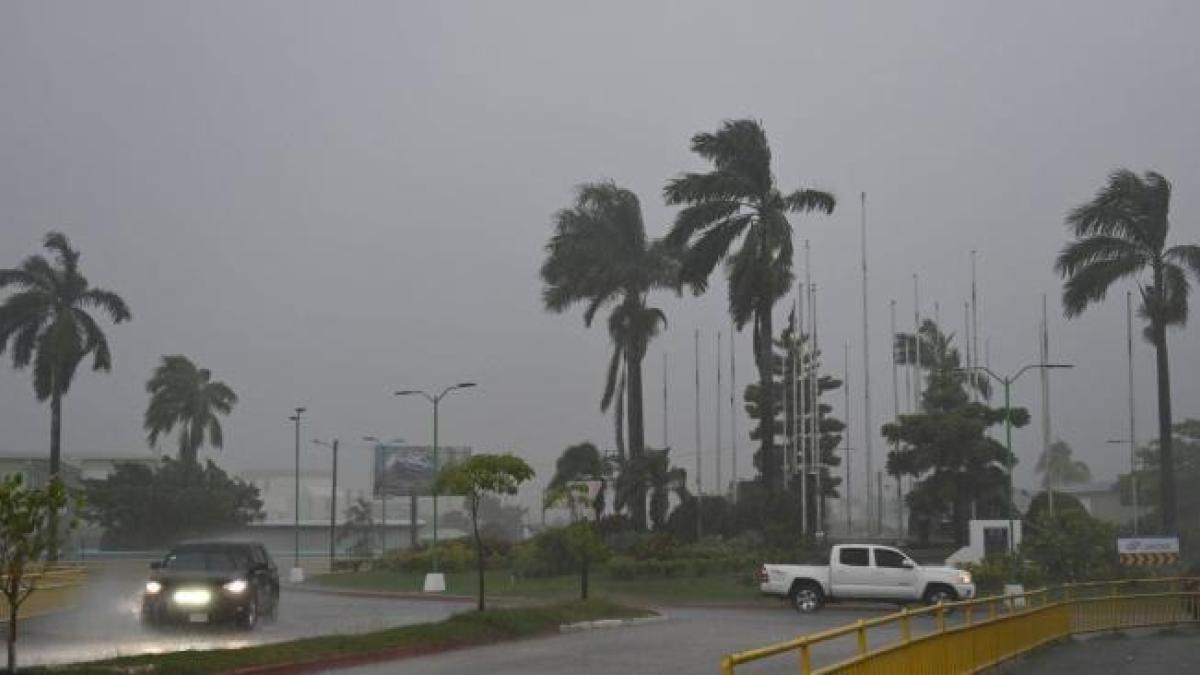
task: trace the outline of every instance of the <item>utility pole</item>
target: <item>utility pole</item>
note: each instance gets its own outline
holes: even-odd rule
[[[715,470],[716,484],[716,494],[721,495],[724,491],[722,468],[721,425],[722,405],[721,368],[722,364],[721,337],[722,331],[718,330],[716,334],[716,387],[715,408],[716,417],[715,424],[715,438],[714,436],[716,466]]]
[[[1139,504],[1136,451],[1135,412],[1134,387],[1132,321],[1132,307],[1131,292],[1127,291],[1127,339],[1128,373],[1129,438],[1130,454],[1130,483],[1133,512],[1133,527],[1135,537],[1139,532]]]
[[[732,498],[736,502],[738,495],[739,476],[738,472],[737,451],[738,441],[736,429],[737,416],[735,403],[737,394],[736,372],[735,361],[736,327],[731,319],[730,360],[730,428],[732,464],[731,468],[733,489]]]
[[[895,347],[897,333],[896,320],[896,302],[893,298],[890,302],[890,327],[892,339],[892,381],[894,416],[896,423],[899,423],[900,411],[899,400],[898,377],[898,362],[896,358]],[[897,441],[892,445],[894,453],[899,451],[899,442]],[[905,351],[907,357],[907,341],[905,341]]]
[[[870,335],[868,321],[868,281],[866,219],[866,195],[864,190],[861,194],[861,220],[860,225],[862,288],[863,371],[864,384],[863,389],[864,408],[863,421],[864,435],[863,444],[867,476],[868,514],[870,510],[870,476],[874,468],[872,441],[874,433],[870,393]]]
[[[798,378],[792,385],[794,393],[793,418],[796,428],[794,445],[798,446],[798,455],[795,462],[799,465],[801,508],[801,535],[807,538],[808,530],[807,491],[806,464],[808,439],[803,422],[803,402],[798,400],[799,396],[806,395],[801,392],[801,384]],[[810,285],[808,281],[810,277],[806,242],[806,265],[805,272],[806,282],[799,285],[797,300],[799,311],[797,322],[797,330],[802,336],[807,334],[807,318],[804,299]],[[805,341],[800,343],[798,359],[798,366],[804,379],[803,391],[807,392],[807,369],[812,366],[811,346]],[[804,360],[806,350],[809,352],[808,362]]]
[[[1054,475],[1054,471],[1049,461],[1049,451],[1051,443],[1050,390],[1049,370],[1042,368],[1040,372],[1043,455],[1047,461],[1046,480],[1049,512],[1052,518],[1055,513],[1055,492],[1058,477]],[[1048,315],[1047,310],[1047,296],[1043,292],[1042,299],[1042,312],[1041,329],[1039,337],[1040,355],[1040,363],[1049,363]]]
[[[850,405],[849,380],[850,376],[849,365],[849,345],[847,341],[844,345],[844,380],[843,384],[844,398],[845,432],[843,450],[846,462],[845,473],[845,498],[846,536],[852,535],[852,506],[851,479],[852,473],[851,469],[850,416]]]
[[[817,305],[817,290],[814,284],[811,288],[812,297],[811,304],[813,351],[813,366],[811,380],[812,453],[811,465],[815,473],[814,482],[814,505],[815,515],[814,534],[820,535],[824,532],[823,511],[822,470],[824,461],[821,445],[821,421],[819,401],[819,370],[820,356],[818,336]]]
[[[702,539],[702,501],[703,493],[702,470],[702,450],[700,416],[700,391],[699,354],[700,332],[696,328],[695,333],[695,436],[696,458],[696,480],[697,496],[696,500],[697,540]]]

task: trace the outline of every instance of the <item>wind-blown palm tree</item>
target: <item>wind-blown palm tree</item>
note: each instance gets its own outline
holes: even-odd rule
[[[1167,246],[1171,185],[1162,175],[1150,171],[1140,176],[1125,168],[1111,173],[1106,184],[1092,200],[1072,210],[1065,221],[1075,237],[1059,254],[1054,268],[1065,279],[1062,299],[1065,315],[1070,318],[1080,315],[1089,305],[1103,301],[1110,287],[1122,279],[1130,278],[1135,281],[1141,297],[1139,316],[1148,322],[1143,335],[1156,349],[1163,526],[1165,532],[1175,532],[1178,514],[1171,430],[1172,424],[1167,327],[1185,325],[1188,312],[1189,272],[1200,278],[1200,245]]]
[[[670,464],[669,449],[657,449],[647,448],[642,456],[623,461],[617,458],[618,476],[616,482],[616,502],[619,506],[640,495],[649,495],[649,517],[654,530],[658,530],[665,524],[669,510],[670,495],[674,493],[683,502],[691,496],[687,488],[687,474],[685,469]]]
[[[1043,474],[1042,484],[1050,491],[1059,486],[1085,483],[1091,480],[1091,471],[1086,462],[1072,459],[1073,449],[1065,442],[1060,440],[1053,443],[1039,456],[1035,468],[1035,472]]]
[[[238,400],[232,389],[223,382],[212,380],[210,370],[199,368],[184,355],[166,355],[146,385],[150,400],[144,416],[144,428],[148,433],[147,442],[153,448],[161,435],[170,434],[178,424],[179,459],[187,466],[195,466],[200,449],[206,442],[216,448],[223,448],[223,430],[217,415],[228,415]]]
[[[0,289],[12,287],[16,290],[0,306],[0,355],[11,345],[14,368],[21,369],[33,363],[35,395],[39,401],[51,400],[52,416],[50,474],[58,475],[61,461],[61,422],[62,398],[69,389],[78,365],[91,354],[93,370],[111,371],[111,353],[106,336],[89,310],[99,310],[117,324],[130,319],[131,315],[123,299],[110,291],[92,287],[79,269],[80,254],[61,233],[51,232],[46,235],[43,246],[55,256],[53,262],[38,254],[25,259],[18,268],[0,270]]]
[[[699,294],[706,289],[710,275],[718,264],[725,261],[729,287],[729,310],[739,330],[753,318],[753,345],[759,376],[760,409],[769,412],[760,441],[764,466],[770,470],[762,476],[773,491],[782,488],[782,474],[775,447],[771,348],[773,332],[772,311],[775,304],[792,287],[793,231],[786,215],[814,211],[832,213],[837,201],[827,192],[805,188],[784,195],[777,186],[771,168],[771,153],[762,124],[753,120],[725,121],[716,133],[698,133],[691,139],[691,149],[715,166],[709,173],[686,173],[668,182],[663,193],[668,205],[687,205],[678,215],[668,237],[668,243],[687,247],[679,278]]]
[[[667,322],[662,310],[647,305],[647,294],[654,289],[673,288],[677,274],[676,258],[669,246],[647,238],[637,195],[610,182],[581,184],[574,205],[555,214],[555,232],[546,246],[547,255],[540,272],[544,284],[543,299],[546,309],[559,314],[578,303],[585,303],[584,323],[590,327],[598,310],[615,304],[608,318],[608,329],[613,346],[601,402],[601,410],[606,412],[616,397],[617,442],[619,454],[624,455],[624,435],[620,427],[627,414],[629,456],[640,457],[644,450],[643,394],[641,365],[650,341]],[[636,527],[645,528],[645,499],[635,499],[631,504]]]
[[[113,292],[92,286],[79,269],[80,252],[71,246],[65,235],[51,231],[44,238],[43,245],[53,256],[53,261],[37,254],[27,257],[18,268],[0,270],[0,289],[15,289],[0,306],[0,356],[11,345],[13,366],[21,370],[32,363],[35,395],[38,401],[50,400],[51,410],[50,477],[59,476],[61,468],[62,401],[70,386],[79,364],[91,355],[93,371],[111,371],[112,359],[108,340],[92,312],[106,315],[116,324],[132,318],[124,299]],[[57,532],[57,522],[51,522],[52,536]],[[52,559],[58,555],[56,546],[51,552]]]

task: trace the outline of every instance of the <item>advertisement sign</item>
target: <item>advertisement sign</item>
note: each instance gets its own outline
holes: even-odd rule
[[[432,446],[417,446],[377,444],[375,450],[373,492],[375,497],[391,496],[429,496],[433,495],[434,471],[434,454]],[[471,450],[465,447],[439,447],[438,452],[438,466],[442,468],[460,462],[470,456]]]
[[[1118,538],[1117,542],[1120,564],[1124,566],[1157,566],[1177,564],[1179,560],[1179,541],[1177,537],[1139,537],[1135,538]]]

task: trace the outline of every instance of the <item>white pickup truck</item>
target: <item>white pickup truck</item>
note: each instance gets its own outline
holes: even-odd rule
[[[905,552],[882,545],[835,545],[830,552],[830,565],[806,565],[764,564],[758,573],[761,593],[788,598],[798,612],[816,612],[828,601],[853,599],[904,603],[920,600],[932,604],[972,598],[976,595],[970,572],[948,567],[925,567],[917,564]]]

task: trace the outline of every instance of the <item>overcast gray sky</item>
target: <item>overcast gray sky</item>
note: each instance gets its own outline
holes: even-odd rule
[[[1050,293],[1052,356],[1077,367],[1054,378],[1054,431],[1104,478],[1123,468],[1127,451],[1104,440],[1126,434],[1124,292],[1072,322],[1062,320],[1052,260],[1066,239],[1064,212],[1090,197],[1113,167],[1159,170],[1174,182],[1173,240],[1200,242],[1200,46],[1200,4],[1189,2],[720,2],[6,2],[0,6],[0,265],[11,266],[37,249],[46,230],[62,229],[81,250],[89,279],[124,295],[135,321],[108,330],[115,351],[112,375],[81,374],[65,402],[65,452],[69,455],[143,452],[144,383],[160,354],[183,352],[235,387],[242,401],[226,425],[226,466],[291,466],[291,407],[306,405],[304,437],[400,436],[427,444],[432,420],[427,403],[392,398],[395,388],[436,388],[468,378],[481,386],[443,404],[442,442],[523,454],[548,479],[556,455],[568,444],[587,439],[611,446],[611,422],[597,410],[609,348],[603,329],[584,330],[580,316],[543,314],[537,274],[553,211],[568,204],[577,182],[610,178],[640,194],[651,233],[662,234],[673,216],[659,195],[666,178],[705,166],[687,150],[690,136],[734,117],[758,117],[768,130],[780,184],[822,186],[842,199],[834,216],[793,219],[797,240],[811,239],[827,361],[840,372],[844,342],[851,346],[852,445],[863,445],[858,193],[868,192],[874,429],[891,409],[887,303],[896,297],[904,327],[912,324],[912,273],[920,272],[924,311],[961,335],[971,249],[978,249],[981,325],[994,368],[1006,372],[1035,359],[1041,293]],[[672,356],[670,438],[679,462],[694,470],[692,335],[703,331],[703,445],[713,449],[715,332],[728,329],[723,281],[702,298],[657,296],[671,323],[646,360],[648,440],[661,442],[662,354]],[[50,411],[33,400],[30,374],[0,367],[0,453],[46,453]],[[1200,326],[1171,333],[1176,417],[1200,417]],[[1140,437],[1154,434],[1153,350],[1138,341],[1136,369]],[[1037,424],[1017,434],[1020,482],[1027,481],[1041,442]],[[1031,373],[1015,388],[1014,401],[1038,410],[1038,377]],[[751,374],[748,332],[736,337],[740,379]],[[751,444],[741,440],[740,469],[749,475]],[[324,467],[327,458],[313,447],[305,466]],[[354,471],[365,477],[366,449],[361,443]]]

